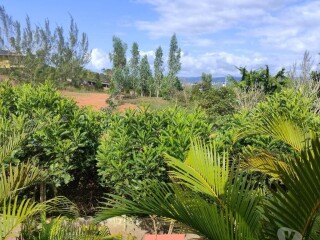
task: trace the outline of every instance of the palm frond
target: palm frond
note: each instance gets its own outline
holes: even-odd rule
[[[38,183],[47,179],[47,175],[46,172],[34,166],[29,162],[25,163],[22,163],[16,166],[12,166],[10,165],[6,170],[3,166],[0,173],[0,204],[5,200],[16,194],[20,190],[25,188],[31,185]]]
[[[168,172],[170,176],[194,191],[200,192],[208,195],[214,197],[214,199],[222,204],[221,199],[221,195],[225,194],[225,187],[229,177],[229,164],[227,154],[219,155],[211,146],[207,146],[202,143],[198,140],[191,142],[190,150],[187,157],[184,163],[180,160],[172,157],[166,154],[166,161],[169,166],[172,170]]]
[[[27,129],[25,121],[24,116],[19,117],[15,117],[13,115],[11,119],[6,119],[2,117],[0,117],[0,166],[1,166],[5,159],[6,159],[11,156],[12,152],[18,147],[20,146],[22,142],[26,139],[30,130]]]
[[[275,236],[278,228],[283,227],[287,227],[300,232],[305,239],[309,239],[311,233],[314,226],[315,221],[319,215],[320,203],[320,140],[315,136],[311,141],[310,147],[307,148],[301,152],[301,158],[290,163],[292,171],[288,171],[278,164],[278,170],[281,175],[281,178],[285,186],[286,190],[279,187],[272,198],[266,202],[266,213],[271,224],[268,234]]]
[[[45,210],[45,205],[33,202],[29,199],[24,199],[20,201],[16,197],[13,202],[8,201],[3,203],[2,212],[0,215],[0,238],[5,239],[9,236],[17,236],[19,233],[18,226],[28,218],[32,216],[37,213],[41,212]]]
[[[264,174],[269,175],[276,179],[280,179],[280,174],[278,171],[278,167],[280,164],[282,169],[287,169],[287,171],[289,171],[290,165],[284,161],[278,159],[274,156],[267,152],[263,151],[259,153],[246,156],[246,161],[241,162],[241,168],[244,169],[254,172],[258,171]]]
[[[106,237],[110,235],[109,229],[105,226],[102,226],[94,224],[84,224],[76,220],[70,219],[64,216],[60,216],[55,218],[48,222],[44,219],[42,221],[42,225],[41,230],[37,239],[56,240],[72,240],[76,239],[83,240],[99,240],[112,239]]]
[[[79,210],[75,203],[74,203],[67,198],[63,196],[57,196],[42,203],[46,206],[46,212],[51,213],[49,214],[62,215],[71,218],[76,218],[80,216]]]
[[[182,162],[174,158],[167,156],[167,161],[171,169],[170,173],[173,178],[178,180],[179,184],[167,184],[161,183],[145,184],[144,189],[144,195],[139,197],[135,196],[135,192],[128,190],[128,196],[136,200],[132,201],[115,195],[108,195],[102,208],[96,219],[97,221],[101,221],[111,217],[127,214],[141,214],[156,215],[176,220],[192,228],[201,235],[205,236],[209,239],[258,239],[260,215],[258,208],[261,198],[263,194],[259,190],[254,190],[254,186],[251,181],[246,175],[241,175],[233,168],[229,169],[229,162],[225,156],[221,157],[211,148],[206,146],[200,142],[194,142],[191,146],[189,154],[185,162]],[[198,193],[203,193],[214,198],[210,200]]]
[[[252,131],[256,134],[263,134],[269,136],[274,139],[281,141],[289,145],[295,150],[299,152],[305,147],[305,141],[310,137],[308,132],[304,129],[296,124],[282,117],[269,116],[262,120],[262,122],[256,126],[254,126]]]
[[[233,212],[226,207],[221,209],[216,203],[209,203],[196,194],[184,190],[178,187],[167,185],[163,183],[159,183],[150,186],[146,186],[146,196],[138,201],[134,202],[115,195],[109,195],[96,218],[96,221],[101,221],[116,216],[127,214],[154,214],[163,217],[174,219],[194,229],[197,233],[210,239],[218,239],[222,240],[235,239],[257,239],[255,235],[240,214],[233,215]]]

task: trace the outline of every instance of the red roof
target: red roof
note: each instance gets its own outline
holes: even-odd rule
[[[173,234],[157,235],[153,235],[147,234],[144,236],[144,240],[185,240],[185,234]]]

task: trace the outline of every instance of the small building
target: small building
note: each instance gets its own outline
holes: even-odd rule
[[[10,69],[12,67],[16,67],[19,65],[17,64],[12,64],[17,60],[20,55],[21,57],[21,55],[11,51],[7,50],[0,49],[0,69]]]

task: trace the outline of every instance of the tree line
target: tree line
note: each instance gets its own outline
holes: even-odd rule
[[[177,76],[178,73],[181,69],[181,50],[178,45],[176,34],[174,34],[171,38],[167,64],[167,71],[165,71],[165,61],[162,47],[160,45],[155,52],[155,59],[153,65],[153,72],[146,54],[141,57],[138,42],[133,42],[131,49],[131,56],[129,60],[126,59],[127,44],[118,37],[114,36],[112,40],[113,42],[113,50],[109,55],[112,66],[112,73],[110,90],[113,95],[116,95],[123,92],[127,93],[130,92],[135,96],[139,95],[142,96],[169,97],[173,95],[175,91],[181,89],[181,84]]]
[[[4,7],[0,5],[0,50],[4,50],[4,53],[10,55],[10,69],[4,74],[9,74],[11,79],[21,81],[35,83],[46,80],[50,80],[62,83],[68,80],[72,82],[76,86],[80,84],[80,79],[88,72],[83,69],[90,60],[91,52],[89,49],[89,41],[86,33],[80,33],[77,24],[71,15],[70,18],[69,30],[59,25],[52,29],[50,22],[47,18],[42,25],[32,25],[29,16],[26,16],[24,26],[19,21],[15,20],[7,14]]]

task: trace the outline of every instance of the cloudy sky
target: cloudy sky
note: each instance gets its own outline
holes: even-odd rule
[[[130,57],[130,49],[133,42],[138,42],[141,54],[147,54],[151,63],[153,62],[154,52],[159,45],[163,47],[166,57],[172,33],[177,33],[178,43],[182,50],[182,70],[179,76],[199,76],[203,72],[210,72],[214,76],[239,75],[235,66],[245,66],[250,69],[256,69],[268,64],[274,73],[283,67],[290,68],[294,62],[300,63],[304,53],[307,49],[314,58],[314,68],[319,61],[320,43],[320,0],[223,0],[100,0],[30,0],[26,1],[12,0],[1,0],[0,4],[4,6],[8,14],[22,22],[27,13],[34,24],[41,24],[45,18],[48,18],[53,26],[58,24],[67,26],[70,14],[74,17],[80,30],[88,34],[92,53],[92,59],[88,68],[98,71],[104,68],[110,68],[108,54],[112,49],[112,36],[116,35],[128,44],[128,57]]]

